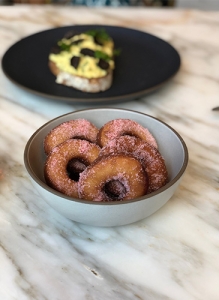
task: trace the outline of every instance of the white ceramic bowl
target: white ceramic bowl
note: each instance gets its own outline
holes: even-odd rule
[[[123,225],[135,222],[147,217],[155,212],[159,209],[171,198],[178,186],[186,169],[188,161],[188,151],[184,141],[176,131],[166,124],[155,118],[145,114],[130,110],[111,108],[95,108],[72,112],[61,116],[52,120],[41,127],[31,136],[25,148],[24,155],[24,160],[25,166],[35,187],[48,204],[61,214],[68,218],[78,222],[94,226],[116,226]],[[88,120],[95,124],[99,128],[109,120],[120,118],[131,119],[136,121],[145,127],[147,127],[157,140],[160,152],[165,160],[169,175],[169,182],[163,187],[157,191],[139,198],[127,201],[95,202],[72,198],[64,195],[51,188],[45,183],[44,174],[44,165],[46,157],[43,148],[43,140],[50,130],[63,122],[79,118],[83,118]]]

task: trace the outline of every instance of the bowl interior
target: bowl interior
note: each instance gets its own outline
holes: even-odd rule
[[[120,109],[106,108],[98,108],[94,109],[90,109],[73,112],[59,117],[45,124],[35,132],[29,140],[26,146],[24,155],[25,165],[31,177],[47,190],[51,191],[53,190],[46,185],[44,177],[44,165],[46,158],[43,147],[43,142],[45,137],[51,129],[64,122],[74,119],[83,118],[88,120],[95,124],[99,128],[105,124],[108,121],[119,118],[132,119],[144,126],[153,134],[158,143],[159,150],[165,160],[169,176],[169,183],[163,188],[165,189],[179,179],[184,172],[188,161],[188,155],[186,145],[178,133],[166,124],[150,116],[138,112]],[[62,195],[64,198],[70,198],[66,196]],[[57,195],[56,191],[53,192]]]

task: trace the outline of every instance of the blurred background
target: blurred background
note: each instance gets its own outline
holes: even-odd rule
[[[163,7],[194,8],[204,10],[215,10],[219,9],[219,0],[0,0],[0,5],[26,4],[49,4],[74,5],[97,6],[115,6],[113,7],[120,6],[131,6],[154,7]]]

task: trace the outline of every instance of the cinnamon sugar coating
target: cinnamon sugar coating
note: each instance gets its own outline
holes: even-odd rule
[[[132,199],[143,196],[147,193],[148,183],[147,176],[140,162],[131,156],[119,154],[120,155],[114,155],[104,156],[99,158],[95,161],[82,172],[79,179],[78,186],[79,197],[85,199],[95,201],[103,201],[126,200]],[[111,191],[107,190],[106,186],[111,182],[116,182],[120,182],[117,185],[116,189],[118,189],[117,194],[112,195]]]
[[[138,123],[133,120],[127,119],[116,119],[108,122],[99,130],[97,137],[97,142],[100,146],[101,147],[105,146],[109,141],[114,139],[120,136],[128,135],[137,137],[150,144],[156,148],[158,148],[156,140],[146,127],[145,128]]]
[[[84,119],[74,119],[76,120],[72,120],[65,122],[64,122],[51,130],[45,138],[44,143],[44,150],[47,155],[48,155],[51,150],[63,142],[69,139],[76,138],[86,140],[93,143],[96,143],[97,134],[99,130],[98,129],[98,128],[89,121]]]
[[[44,148],[47,155],[44,171],[46,181],[48,185],[60,192],[72,197],[95,201],[116,201],[133,199],[148,194],[161,188],[168,182],[168,174],[164,159],[160,153],[155,139],[149,131],[133,120],[125,119],[118,119],[107,122],[99,131],[91,122],[84,119],[78,119],[65,122],[54,128],[46,137],[44,141]]]
[[[56,147],[52,150],[47,158],[45,165],[44,172],[45,177],[47,184],[56,190],[69,196],[79,198],[78,191],[78,182],[70,178],[67,172],[67,168],[68,164],[72,159],[76,159],[81,160],[84,164],[89,165],[98,157],[100,149],[98,145],[89,142],[84,140],[74,139],[69,139]]]
[[[164,159],[156,148],[138,138],[131,136],[122,136],[109,141],[107,145],[101,149],[99,156],[105,156],[118,154],[131,155],[139,160],[148,176],[149,184],[148,193],[150,193],[157,190],[166,184],[168,180],[168,175]]]

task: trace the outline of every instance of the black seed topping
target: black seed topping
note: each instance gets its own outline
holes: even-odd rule
[[[101,46],[104,44],[102,40],[99,38],[97,37],[99,36],[95,36],[94,38],[94,42],[98,45],[102,45]]]
[[[80,61],[80,57],[76,56],[74,56],[72,57],[70,62],[72,66],[76,69],[77,69]]]
[[[77,33],[73,31],[68,31],[70,32],[67,32],[64,36],[65,39],[69,39],[75,36]]]
[[[50,53],[56,54],[59,54],[61,51],[61,49],[59,45],[55,45],[51,48]]]
[[[71,45],[77,45],[83,41],[85,40],[83,39],[79,39],[77,40],[72,42]]]
[[[100,59],[98,63],[98,65],[101,69],[106,70],[109,68],[109,63],[102,59]]]
[[[88,48],[85,48],[81,49],[80,53],[84,55],[94,57],[95,52],[92,50]]]

